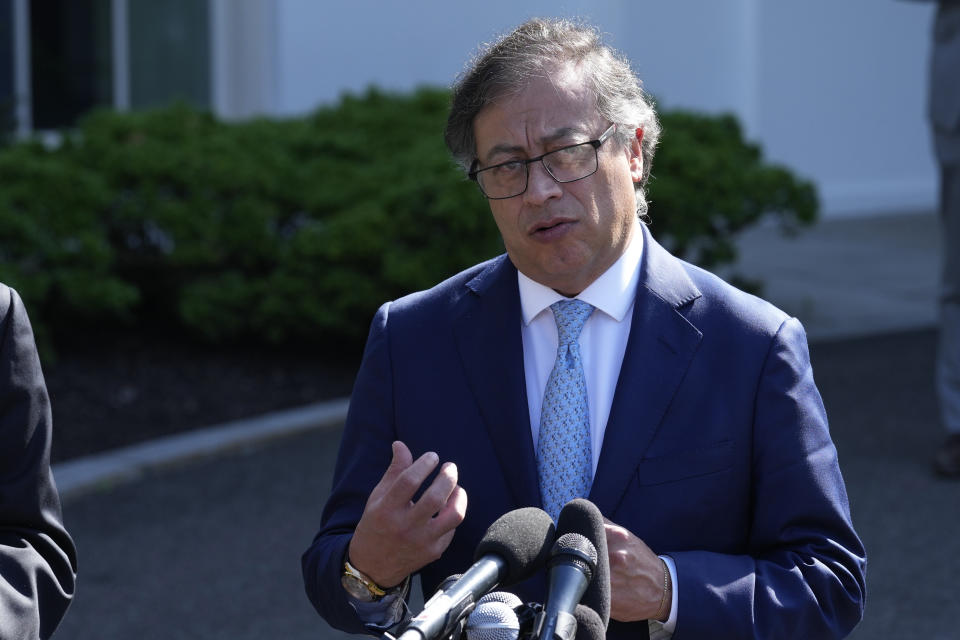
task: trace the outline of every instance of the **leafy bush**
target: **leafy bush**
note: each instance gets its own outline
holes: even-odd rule
[[[60,338],[88,325],[108,329],[126,324],[184,330],[206,341],[353,346],[362,341],[375,308],[384,301],[424,287],[503,250],[485,200],[449,159],[441,135],[450,97],[444,89],[422,89],[402,96],[371,90],[362,96],[349,96],[304,118],[227,123],[184,105],[136,113],[93,112],[54,150],[35,142],[14,143],[0,152],[0,279],[21,290],[38,331]],[[665,112],[663,144],[656,157],[650,191],[654,233],[678,253],[710,267],[733,259],[732,235],[769,212],[790,225],[812,222],[817,207],[813,188],[782,169],[764,164],[758,148],[744,143],[735,119]]]
[[[786,232],[815,222],[819,206],[815,189],[811,183],[797,179],[788,169],[764,162],[760,148],[745,141],[738,121],[731,115],[712,116],[682,111],[667,111],[660,114],[664,133],[653,163],[653,174],[648,191],[653,230],[656,236],[676,254],[708,269],[736,259],[734,242],[736,234],[767,216],[774,216]]]

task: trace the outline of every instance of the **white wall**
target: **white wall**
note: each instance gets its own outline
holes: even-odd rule
[[[904,2],[896,0],[806,0],[795,3],[777,3],[776,11],[767,4],[761,13],[759,132],[770,157],[802,170],[817,181],[826,209],[839,215],[868,209],[897,210],[935,206],[936,179],[932,150],[926,121],[927,63],[933,3]]]
[[[371,84],[393,89],[406,89],[422,84],[449,85],[478,45],[534,15],[583,16],[600,27],[609,43],[630,57],[646,86],[665,106],[737,113],[751,137],[761,143],[770,159],[783,163],[817,183],[827,216],[932,208],[935,201],[935,175],[925,117],[926,65],[932,3],[892,0],[682,0],[530,1],[490,0],[486,2],[355,0],[349,3],[318,0],[276,0],[276,94],[271,102],[275,114],[301,114],[348,91],[361,91]]]

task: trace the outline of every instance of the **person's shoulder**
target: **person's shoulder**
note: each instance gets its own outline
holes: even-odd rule
[[[508,257],[504,254],[472,266],[442,281],[430,288],[408,294],[389,303],[390,314],[414,315],[443,316],[452,311],[459,305],[461,300],[481,283],[489,279],[509,275],[505,268],[510,265]]]
[[[770,302],[754,294],[741,290],[710,271],[681,260],[684,270],[700,291],[702,295],[691,306],[689,319],[696,325],[721,327],[729,336],[739,333],[761,337],[773,337],[791,316]]]
[[[0,282],[0,320],[5,318],[10,310],[11,306],[15,305],[19,298],[15,290],[4,283]]]

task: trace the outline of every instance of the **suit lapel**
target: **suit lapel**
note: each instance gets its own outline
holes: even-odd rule
[[[501,469],[507,480],[517,507],[540,504],[526,392],[520,324],[521,313],[516,270],[505,255],[494,261],[466,286],[470,291],[461,301],[461,310],[456,319],[454,329],[458,348],[466,376],[495,449]]]
[[[643,224],[644,244],[640,278],[635,300],[630,333],[605,433],[597,470],[589,497],[605,515],[612,517],[641,460],[654,437],[699,345],[702,334],[678,310],[700,296],[700,292],[689,278],[678,260],[656,243]]]

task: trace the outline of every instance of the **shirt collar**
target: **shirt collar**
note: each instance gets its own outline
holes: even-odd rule
[[[643,246],[643,234],[638,222],[635,218],[631,241],[620,258],[583,291],[576,298],[589,303],[618,322],[622,321],[633,303],[639,278],[639,269]],[[526,326],[538,315],[555,302],[566,298],[554,290],[533,280],[518,270],[518,283],[523,321]]]

